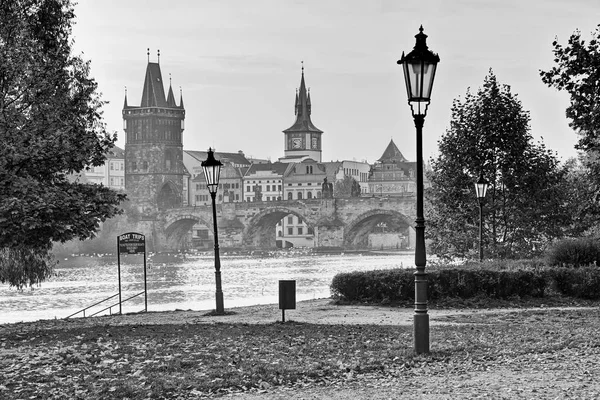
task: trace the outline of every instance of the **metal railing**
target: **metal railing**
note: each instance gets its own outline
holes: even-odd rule
[[[145,293],[145,290],[139,293],[132,296],[121,301],[104,308],[89,315],[87,317],[91,317],[108,310],[110,315],[112,315],[112,308],[118,306],[123,303],[127,301],[137,297]],[[86,310],[90,310],[89,309],[105,302],[115,297],[119,296],[118,292],[117,294],[111,296],[94,304],[76,312],[64,318],[68,319],[80,313],[83,313],[83,318],[86,318]],[[148,310],[143,310],[146,311]]]

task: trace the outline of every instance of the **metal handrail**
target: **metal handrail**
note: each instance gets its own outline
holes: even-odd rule
[[[83,309],[76,312],[64,318],[68,319],[80,313],[83,313],[83,318],[85,318],[86,317],[85,312],[87,310],[98,305],[115,297],[119,295],[118,293],[116,294],[111,296]],[[116,303],[112,305],[94,313],[90,315],[87,317],[91,317],[96,315],[102,312],[107,310],[112,309],[112,307],[119,305],[119,303]],[[143,291],[126,299],[121,301],[121,303],[122,303],[129,300],[139,296],[145,293],[145,291]],[[112,312],[109,313],[112,315]]]
[[[111,309],[116,306],[120,304],[118,303],[116,303],[112,305],[94,313],[88,316],[90,317],[94,316],[104,311]],[[145,293],[143,290],[142,292],[141,292],[126,299],[122,300],[121,304],[122,303],[126,301],[130,300],[141,295]],[[112,312],[110,312],[110,315],[112,315]]]

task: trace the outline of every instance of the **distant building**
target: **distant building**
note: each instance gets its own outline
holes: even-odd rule
[[[283,181],[287,170],[292,165],[279,162],[273,163],[253,164],[248,168],[243,178],[244,197],[244,201],[248,202],[263,201],[281,201],[284,197],[284,186]]]
[[[243,193],[242,178],[246,171],[250,167],[250,163],[245,157],[243,152],[240,151],[236,153],[215,152],[214,155],[222,164],[217,195],[215,199],[216,203],[240,202],[243,201]],[[212,200],[207,187],[203,169],[201,163],[207,159],[208,153],[205,151],[184,151],[183,156],[183,160],[186,170],[189,171],[189,175],[186,179],[186,183],[189,187],[186,200],[189,206],[212,205]],[[191,242],[192,247],[197,248],[209,248],[213,246],[214,240],[212,233],[212,226],[207,226],[200,224],[195,224],[192,229]]]
[[[410,162],[404,157],[392,139],[390,142],[382,155],[372,167],[370,173],[368,181],[369,193],[373,196],[378,196],[382,197],[389,196],[415,195],[416,191],[416,162]],[[426,187],[428,182],[423,182]]]
[[[322,163],[326,166],[328,178],[333,184],[344,179],[347,175],[348,176],[356,180],[359,184],[361,188],[361,194],[366,195],[369,191],[369,176],[371,169],[371,165],[365,161],[362,162],[345,160],[344,161],[326,162]]]
[[[94,167],[90,166],[89,169],[73,175],[71,179],[78,179],[85,182],[100,184],[116,190],[125,190],[124,167],[124,150],[116,146],[108,152],[106,161],[103,165]]]
[[[244,192],[242,185],[242,178],[251,164],[241,151],[235,153],[217,152],[215,150],[214,157],[224,165],[221,169],[219,184],[216,201],[217,203],[226,202],[240,202],[244,200],[243,196]],[[211,199],[207,187],[201,163],[207,159],[207,151],[184,151],[183,156],[183,161],[186,168],[190,173],[189,180],[189,188],[187,201],[189,205],[193,206],[198,205],[207,205],[211,204]]]
[[[155,63],[148,61],[140,106],[129,106],[126,92],[122,112],[125,135],[125,187],[129,197],[138,207],[144,217],[151,218],[157,211],[183,206],[184,179],[187,173],[183,163],[183,136],[185,113],[182,95],[177,106],[170,82],[167,97],[165,93],[159,62]]]
[[[279,159],[280,162],[298,162],[309,158],[314,160],[320,162],[322,158],[322,137],[323,132],[314,125],[311,119],[311,101],[310,94],[306,87],[304,76],[304,67],[302,67],[302,72],[299,92],[296,93],[295,106],[295,111],[296,119],[293,125],[284,131],[284,157]]]

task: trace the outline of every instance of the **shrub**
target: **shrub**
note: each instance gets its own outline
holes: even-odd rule
[[[600,270],[596,267],[586,267],[574,268],[562,267],[552,269],[551,272],[554,289],[558,292],[566,296],[587,299],[600,299]]]
[[[438,301],[452,298],[471,299],[476,298],[509,299],[516,297],[544,297],[551,289],[565,296],[587,299],[600,299],[600,269],[593,267],[567,268],[563,267],[553,268],[542,268],[538,262],[528,262],[518,263],[510,262],[503,267],[499,263],[481,264],[477,268],[474,264],[458,267],[428,269],[428,300]],[[331,291],[333,297],[347,301],[372,302],[406,302],[414,299],[414,269],[391,269],[384,270],[344,273],[337,274],[332,280]]]
[[[582,238],[578,239],[567,239],[557,242],[552,246],[547,254],[548,265],[569,266],[573,266],[578,267],[591,265],[593,264],[600,265],[600,245],[596,239],[590,238]]]

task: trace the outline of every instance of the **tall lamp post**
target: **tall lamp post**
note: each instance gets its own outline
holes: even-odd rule
[[[416,353],[429,353],[429,317],[427,307],[427,275],[425,271],[426,261],[425,236],[425,222],[423,210],[423,169],[422,130],[429,103],[437,65],[440,60],[438,55],[430,51],[426,44],[427,35],[423,34],[423,27],[421,26],[417,35],[415,35],[416,43],[412,51],[406,55],[403,51],[402,58],[397,63],[403,66],[404,74],[408,97],[408,102],[410,106],[416,128],[417,171],[417,200],[415,228],[416,235],[415,256],[416,271],[415,275],[414,349]]]
[[[216,314],[220,315],[224,314],[224,308],[223,295],[221,281],[220,261],[218,239],[216,203],[215,199],[219,184],[220,172],[222,165],[220,161],[215,159],[213,150],[209,147],[207,159],[201,163],[207,184],[212,200],[212,204],[214,231],[215,270],[216,288]]]
[[[479,261],[482,262],[483,260],[483,245],[482,247],[483,239],[482,229],[483,225],[483,206],[489,182],[484,178],[483,173],[481,173],[479,179],[475,184],[476,193],[478,201],[480,218],[479,225]]]

